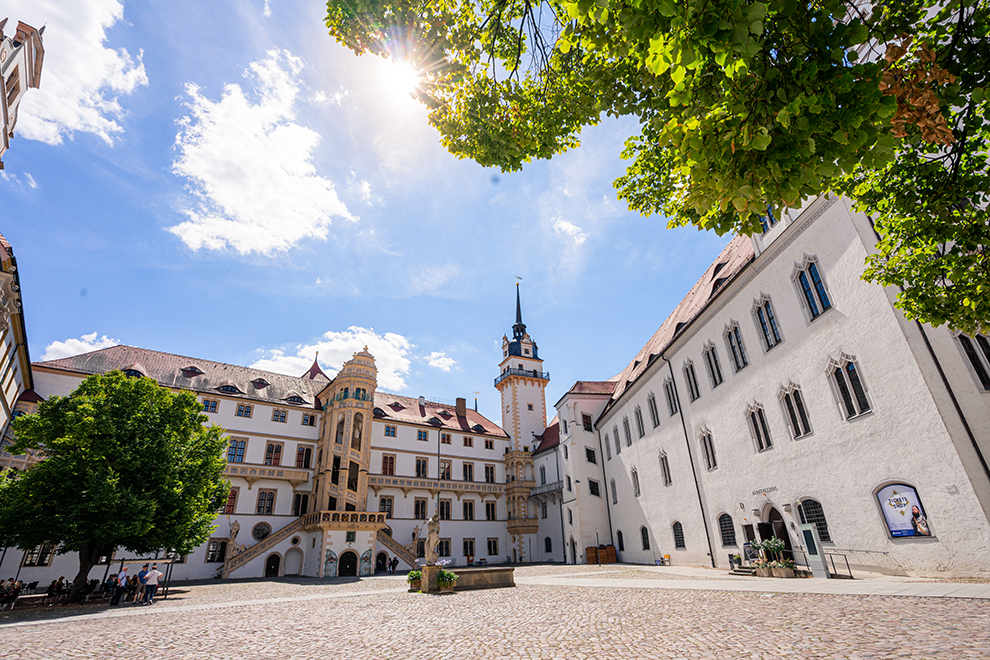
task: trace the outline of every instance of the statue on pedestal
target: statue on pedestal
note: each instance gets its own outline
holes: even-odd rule
[[[440,540],[439,533],[439,522],[438,511],[436,511],[428,522],[428,530],[425,548],[425,557],[428,565],[435,565],[439,557],[438,548]]]

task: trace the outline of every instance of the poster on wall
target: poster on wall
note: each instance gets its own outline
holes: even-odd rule
[[[878,491],[877,496],[891,537],[932,536],[931,530],[925,510],[916,491],[913,487],[902,484],[892,484]]]

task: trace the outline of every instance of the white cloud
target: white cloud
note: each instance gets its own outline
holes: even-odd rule
[[[41,358],[42,361],[54,360],[69,357],[110,347],[120,344],[119,340],[110,338],[106,334],[98,338],[98,333],[94,332],[76,339],[72,338],[62,341],[56,341],[49,344]]]
[[[47,26],[44,34],[45,56],[40,88],[29,90],[19,108],[17,131],[21,136],[53,144],[61,144],[66,136],[71,138],[75,132],[89,132],[109,143],[124,129],[118,122],[125,113],[118,101],[119,96],[130,94],[139,86],[149,84],[142,60],[143,50],[135,58],[124,48],[114,49],[106,46],[108,29],[122,19],[124,7],[121,0],[3,0],[0,16],[10,16],[9,31],[19,19],[35,27]]]
[[[359,352],[366,346],[375,359],[378,372],[378,383],[381,388],[397,392],[406,388],[405,378],[409,372],[414,345],[401,335],[393,333],[378,334],[373,329],[353,326],[342,332],[329,331],[312,344],[300,345],[288,351],[277,349],[263,351],[264,356],[250,366],[256,368],[299,377],[309,369],[318,351],[320,365],[330,377],[334,376],[344,362],[352,358],[354,353]]]
[[[309,100],[313,103],[320,105],[332,105],[341,106],[344,99],[348,96],[348,92],[342,87],[335,92],[329,95],[325,92],[321,90],[314,93]]]
[[[437,368],[447,372],[449,372],[452,367],[456,365],[456,360],[447,356],[443,351],[430,352],[431,353],[428,359],[429,366]]]
[[[265,17],[270,17],[272,14],[272,12],[269,0],[265,0],[264,4],[263,13]]]
[[[568,221],[558,217],[552,220],[552,227],[555,233],[570,237],[576,245],[580,245],[584,243],[588,236],[588,234],[582,231],[581,228]]]
[[[408,285],[408,295],[412,296],[438,293],[459,278],[461,271],[459,266],[454,263],[441,266],[432,266],[424,268],[413,276]]]
[[[180,120],[181,129],[175,141],[179,155],[172,165],[174,173],[188,178],[195,203],[184,212],[190,219],[169,229],[194,250],[232,247],[242,254],[254,252],[266,254],[286,250],[306,238],[325,239],[333,216],[355,221],[337,195],[332,182],[318,175],[310,158],[322,137],[311,129],[295,123],[295,103],[300,92],[297,77],[304,66],[302,60],[285,51],[272,50],[265,60],[252,63],[244,75],[256,79],[257,102],[252,102],[238,84],[227,84],[219,101],[208,100],[193,83],[186,86],[190,115]]]
[[[25,172],[24,175],[27,182],[29,186],[33,189],[37,189],[37,184],[36,182],[30,173]]]

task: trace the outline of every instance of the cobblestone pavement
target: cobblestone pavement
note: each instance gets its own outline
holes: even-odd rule
[[[249,660],[339,658],[381,660],[403,658],[447,659],[614,658],[857,658],[990,658],[990,601],[870,596],[750,593],[625,588],[524,585],[514,588],[433,596],[395,591],[405,585],[401,577],[371,578],[353,582],[257,582],[184,587],[183,600],[108,614],[16,627],[0,626],[0,656],[6,660],[115,659]],[[589,572],[583,566],[570,568],[572,574]]]

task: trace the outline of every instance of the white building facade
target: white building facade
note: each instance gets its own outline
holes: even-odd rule
[[[736,237],[620,375],[613,394],[594,424],[606,450],[604,468],[609,493],[608,513],[594,524],[610,528],[620,561],[650,563],[669,557],[673,563],[727,567],[746,542],[777,535],[795,552],[802,552],[798,524],[816,524],[826,551],[860,568],[913,575],[990,575],[990,471],[985,460],[990,451],[990,343],[984,336],[967,337],[905,320],[891,304],[896,293],[861,280],[864,261],[877,240],[867,216],[853,211],[848,200],[822,197],[768,225],[762,237]],[[586,540],[589,526],[581,521]]]

